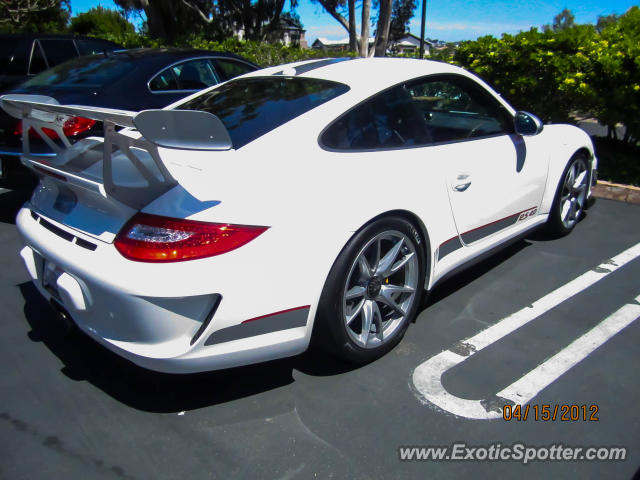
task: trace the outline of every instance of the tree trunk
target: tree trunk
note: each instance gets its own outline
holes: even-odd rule
[[[158,38],[167,39],[168,35],[164,25],[162,9],[158,2],[150,2],[147,0],[142,0],[141,4],[147,18],[147,23],[149,31],[149,36],[153,38]]]
[[[370,14],[371,0],[363,0],[362,5],[362,15],[361,34],[360,57],[368,57],[369,51],[368,52]]]
[[[357,25],[356,27],[355,6],[355,0],[348,0],[348,9],[349,31],[349,49],[351,52],[355,52],[358,50],[357,31],[356,33]]]
[[[380,7],[379,12],[377,25],[375,42],[373,47],[375,56],[377,57],[381,57],[385,56],[389,39],[389,33],[391,21],[392,4],[392,0],[379,0]]]

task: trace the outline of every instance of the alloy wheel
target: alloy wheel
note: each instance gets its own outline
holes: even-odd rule
[[[582,158],[577,158],[571,165],[566,173],[560,197],[560,219],[563,225],[567,230],[572,229],[582,214],[585,204],[587,192],[588,172],[586,161]]]
[[[406,318],[418,296],[419,270],[418,255],[413,241],[400,231],[390,230],[377,235],[366,243],[357,256],[350,269],[343,295],[343,319],[348,335],[359,347],[368,349],[378,347],[392,339]]]

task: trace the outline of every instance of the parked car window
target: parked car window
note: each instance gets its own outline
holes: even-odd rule
[[[80,40],[76,40],[76,44],[80,55],[90,55],[102,53],[106,51],[111,51],[115,48],[113,44],[96,39],[82,39]]]
[[[340,83],[310,78],[260,77],[234,80],[184,103],[177,108],[207,111],[215,115],[221,120],[229,132],[234,148],[238,149],[259,137],[306,112],[348,91],[349,87]]]
[[[172,68],[169,68],[157,75],[150,81],[149,85],[150,91],[163,91],[178,90],[178,86],[177,79],[174,73]]]
[[[33,75],[37,74],[47,69],[48,67],[40,45],[39,41],[34,41],[29,68],[28,74]]]
[[[245,63],[229,59],[225,59],[218,58],[216,61],[217,65],[223,74],[226,79],[230,79],[256,70],[255,67]]]
[[[372,98],[352,110],[332,124],[323,134],[321,142],[324,146],[335,149],[360,150],[422,145],[431,141],[425,120],[415,108],[411,98],[404,86],[397,86]]]
[[[405,87],[416,107],[426,121],[427,127],[434,142],[445,142],[510,133],[512,129],[512,120],[504,108],[493,98],[471,80],[460,76],[436,79],[428,78],[411,82]]]
[[[24,83],[24,87],[37,87],[48,86],[68,88],[80,87],[101,88],[112,83],[135,68],[135,62],[124,56],[107,56],[95,55],[82,57],[61,64],[36,76]]]
[[[27,66],[30,53],[31,42],[24,40],[18,40],[14,42],[4,41],[0,42],[0,75],[25,75],[27,72]]]
[[[49,67],[53,67],[79,55],[72,39],[41,39],[39,41],[44,51]]]
[[[191,90],[200,90],[219,83],[220,81],[213,68],[209,59],[198,59],[181,63],[168,68],[157,75],[149,82],[149,86],[152,91]]]

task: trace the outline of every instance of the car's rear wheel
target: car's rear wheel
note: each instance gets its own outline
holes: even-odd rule
[[[588,184],[590,180],[590,176],[587,156],[584,153],[580,152],[574,155],[564,171],[557,189],[547,225],[549,233],[558,236],[564,236],[571,232],[583,215],[586,207],[587,201]]]
[[[403,218],[394,217],[379,219],[366,226],[354,236],[343,250],[334,264],[325,284],[319,305],[316,323],[316,331],[324,348],[345,359],[355,363],[365,363],[380,357],[394,347],[402,338],[409,324],[417,314],[425,278],[425,260],[422,246],[423,240],[415,227]]]

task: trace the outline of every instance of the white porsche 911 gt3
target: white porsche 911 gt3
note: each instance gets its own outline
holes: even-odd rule
[[[480,255],[543,224],[555,234],[569,234],[583,214],[597,166],[591,139],[580,129],[566,125],[544,125],[532,114],[516,111],[480,79],[462,69],[442,63],[411,59],[374,58],[313,60],[260,70],[195,94],[162,110],[134,112],[59,104],[50,97],[9,95],[2,97],[2,108],[23,120],[24,163],[39,174],[41,182],[16,218],[25,245],[20,254],[36,286],[58,312],[70,317],[88,335],[115,352],[148,369],[179,373],[219,369],[303,353],[313,339],[350,362],[368,362],[396,346],[417,314],[421,297],[442,277]],[[72,143],[61,128],[70,117],[85,117],[104,122],[104,137],[91,137]],[[39,134],[58,154],[49,161],[30,155],[29,137]]]

